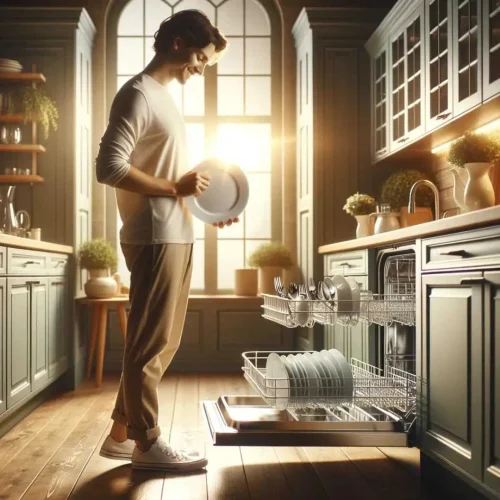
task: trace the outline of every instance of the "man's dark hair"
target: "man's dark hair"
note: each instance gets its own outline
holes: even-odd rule
[[[166,53],[170,51],[174,40],[178,37],[183,40],[187,48],[192,48],[201,49],[213,43],[215,47],[215,51],[218,55],[223,52],[227,45],[227,41],[219,31],[217,27],[213,26],[207,16],[200,11],[192,9],[188,9],[179,12],[164,20],[157,31],[154,36],[155,40],[153,47],[156,53]]]

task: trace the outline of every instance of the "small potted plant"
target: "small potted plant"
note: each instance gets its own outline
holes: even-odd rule
[[[430,189],[423,187],[418,190],[416,194],[416,212],[412,214],[408,214],[408,206],[410,190],[414,183],[423,179],[431,180],[429,176],[418,170],[411,169],[407,170],[400,170],[390,175],[388,179],[384,182],[381,193],[381,202],[390,204],[392,210],[396,212],[400,212],[400,217],[401,227],[406,227],[433,220],[431,207],[433,203],[433,194]]]
[[[25,116],[25,123],[29,120],[36,120],[40,122],[42,129],[44,139],[48,139],[50,127],[55,131],[57,130],[58,110],[54,101],[49,97],[44,89],[40,87],[35,88],[28,86],[23,86],[20,95],[19,99],[22,110]]]
[[[460,207],[472,210],[490,207],[495,204],[495,192],[489,174],[490,170],[500,159],[500,140],[491,135],[474,133],[468,130],[463,136],[452,143],[448,153],[448,161],[452,166],[451,171],[454,177],[454,194],[455,200]],[[464,187],[464,179],[461,174],[464,167],[468,176]]]
[[[117,282],[110,274],[116,271],[117,261],[117,253],[113,246],[106,240],[99,238],[84,242],[79,249],[79,258],[80,268],[88,270],[90,279],[85,283],[84,288],[86,295],[91,298],[109,298],[117,295]]]
[[[376,200],[372,197],[366,194],[356,193],[347,198],[347,199],[343,209],[347,214],[354,216],[357,221],[356,236],[358,238],[368,236],[373,234],[373,222],[370,216],[376,209]]]
[[[283,269],[289,269],[293,264],[292,256],[288,248],[281,242],[274,241],[263,244],[256,248],[250,256],[248,262],[251,267],[258,268],[258,283],[259,293],[273,294],[275,292],[274,281],[274,277],[282,277]]]

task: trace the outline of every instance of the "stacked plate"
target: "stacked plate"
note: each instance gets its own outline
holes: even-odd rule
[[[287,408],[290,402],[290,398],[298,398],[306,403],[310,400],[328,398],[351,398],[353,393],[353,377],[351,368],[345,357],[337,349],[331,349],[318,352],[308,352],[285,356],[273,352],[268,356],[266,364],[266,396],[276,401],[276,408],[283,410]]]
[[[0,58],[0,73],[3,72],[8,72],[17,73],[22,71],[22,66],[18,61],[2,58]]]

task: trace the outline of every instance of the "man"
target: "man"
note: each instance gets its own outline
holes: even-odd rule
[[[194,237],[191,219],[182,198],[189,196],[199,196],[209,185],[208,175],[187,171],[187,155],[184,122],[165,86],[174,79],[184,85],[194,74],[202,75],[207,64],[214,64],[226,47],[226,40],[202,12],[186,9],[162,22],[154,40],[155,56],[145,69],[126,83],[114,97],[107,129],[101,141],[96,163],[97,181],[115,187],[119,212],[123,223],[120,240],[127,266],[131,273],[130,310],[121,381],[112,417],[113,426],[100,451],[101,456],[117,459],[131,459],[133,468],[185,471],[195,470],[206,466],[206,459],[195,454],[175,450],[164,440],[158,425],[158,385],[179,346],[185,318],[191,275]],[[216,224],[220,227],[239,221],[235,219]]]

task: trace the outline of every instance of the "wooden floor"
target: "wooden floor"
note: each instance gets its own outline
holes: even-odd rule
[[[96,389],[91,382],[82,385],[77,391],[65,394],[46,402],[0,439],[0,499],[60,500],[65,498],[88,500],[139,499],[147,500],[220,499],[310,499],[389,500],[434,498],[421,489],[419,478],[419,454],[417,449],[387,448],[320,448],[212,447],[200,412],[199,401],[223,394],[252,393],[242,375],[169,375],[162,382],[160,389],[160,423],[163,432],[173,443],[206,450],[209,464],[206,471],[188,475],[178,475],[132,470],[129,463],[101,458],[98,451],[111,426],[110,416],[118,383],[118,378],[105,377],[102,389]]]

